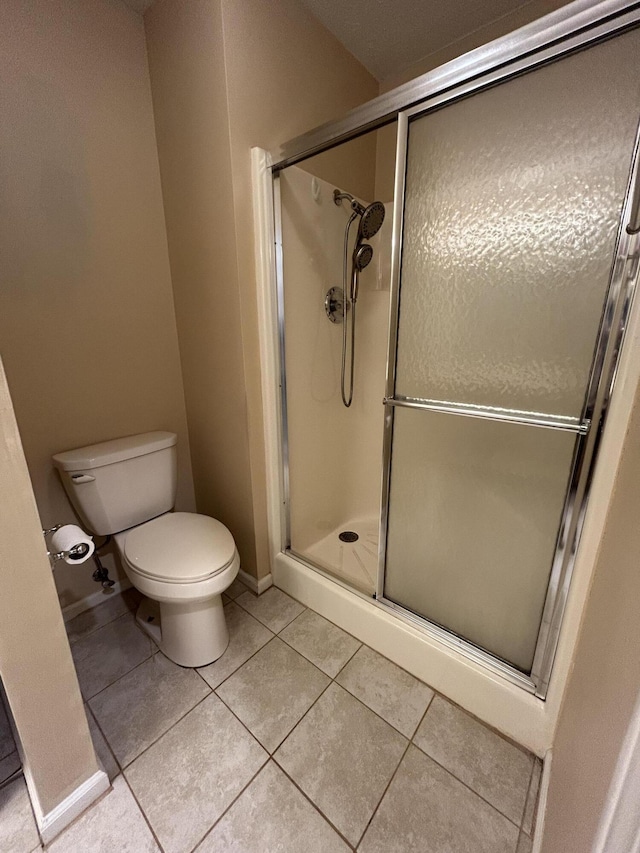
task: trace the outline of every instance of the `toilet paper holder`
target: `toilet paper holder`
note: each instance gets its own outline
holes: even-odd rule
[[[47,554],[53,562],[70,558],[79,560],[87,555],[90,550],[90,546],[86,543],[80,543],[67,550],[53,552],[47,549]],[[43,528],[42,531],[45,541],[47,536],[56,532],[64,526],[63,524],[58,524],[50,528]]]

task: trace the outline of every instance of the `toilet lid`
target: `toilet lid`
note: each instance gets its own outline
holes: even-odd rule
[[[204,580],[226,568],[233,560],[236,552],[234,540],[228,529],[220,522],[210,517],[193,513],[174,512],[163,515],[133,529],[127,534],[124,546],[124,555],[131,567],[148,577],[170,582],[195,582]]]

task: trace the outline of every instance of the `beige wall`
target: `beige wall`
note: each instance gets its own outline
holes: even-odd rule
[[[549,800],[542,853],[582,853],[591,849],[617,758],[634,706],[640,683],[640,619],[637,612],[640,599],[640,526],[638,519],[640,504],[640,393],[638,389],[598,556],[596,568],[576,650],[574,666],[567,688],[554,743]]]
[[[269,572],[266,526],[265,477],[257,327],[250,171],[250,147],[270,148],[377,95],[377,83],[337,41],[295,0],[264,3],[259,0],[157,0],[145,18],[156,125],[197,496],[198,510],[214,514],[228,524],[238,542],[244,570],[261,577]]]
[[[40,527],[38,515],[2,366],[0,361],[0,479],[2,486],[0,497],[0,672],[19,737],[24,766],[34,804],[46,815],[76,788],[98,771],[85,714]]]
[[[179,435],[179,507],[193,509],[188,441],[142,19],[115,0],[3,0],[0,34],[2,61],[2,120],[0,124],[0,256],[0,344],[43,525],[76,520],[50,463],[51,453],[118,436],[156,429],[175,430]],[[55,575],[63,606],[97,591],[89,563],[82,567],[60,567]]]
[[[194,480],[198,510],[215,516],[230,528],[239,547],[243,569],[255,573],[255,552],[247,428],[247,414],[236,259],[228,116],[220,3],[201,0],[190,3],[158,0],[145,19],[163,192],[194,472]]]

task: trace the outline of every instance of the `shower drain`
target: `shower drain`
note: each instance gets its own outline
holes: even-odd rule
[[[338,538],[342,541],[350,543],[355,542],[359,539],[359,535],[353,531],[344,531],[340,533]]]

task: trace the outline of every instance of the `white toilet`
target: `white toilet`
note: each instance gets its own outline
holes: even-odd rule
[[[57,454],[52,457],[68,496],[83,522],[94,534],[102,535],[113,534],[126,572],[131,582],[141,593],[159,604],[159,609],[144,599],[137,612],[138,623],[154,640],[166,656],[181,666],[194,667],[206,665],[221,656],[227,646],[229,637],[220,594],[231,585],[239,570],[239,557],[232,535],[224,525],[210,517],[193,513],[172,512],[177,489],[176,434],[158,431],[121,438]]]

